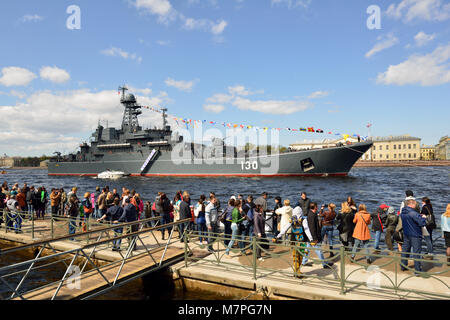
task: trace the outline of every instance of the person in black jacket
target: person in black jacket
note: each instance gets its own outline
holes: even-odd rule
[[[324,261],[324,257],[323,252],[320,244],[322,240],[321,236],[321,232],[319,224],[317,210],[318,212],[317,203],[311,201],[307,216],[307,223],[311,237],[310,239],[308,234],[308,242],[307,247],[311,247],[311,248],[315,249],[316,254],[321,261],[323,268],[330,268],[334,263],[328,263]],[[302,266],[306,264],[308,259],[306,255],[302,262]]]
[[[427,251],[427,258],[431,257],[433,253],[432,231],[436,228],[435,218],[433,212],[433,208],[430,199],[427,197],[423,197],[422,200],[422,204],[421,215],[425,215],[426,217],[426,228],[429,234],[428,236],[426,235],[423,237],[426,243]]]
[[[376,232],[375,233],[375,242],[374,246],[375,252],[379,252],[380,248],[379,249],[379,245],[381,238],[381,234],[383,233],[386,222],[387,216],[386,211],[390,207],[385,204],[381,204],[379,208],[377,208],[376,212],[371,214],[372,227],[372,231]]]
[[[192,219],[192,215],[190,206],[189,201],[190,203],[190,195],[186,190],[183,194],[182,201],[180,204],[179,215],[180,213],[180,220],[188,219]],[[186,223],[180,224],[180,242],[184,242],[184,238],[182,235],[184,234],[185,230],[187,231],[189,230],[190,222]]]
[[[165,193],[161,193],[160,197],[161,217],[161,224],[167,224],[171,222],[170,214],[171,210],[171,206],[170,201]],[[166,229],[169,237],[171,231],[171,227],[169,227],[161,229],[162,235],[162,240],[165,240],[165,231]]]
[[[272,215],[269,219],[272,219],[272,228],[273,238],[275,238],[277,237],[279,233],[278,226],[278,216],[279,215],[275,214],[276,210],[283,207],[281,200],[282,200],[280,196],[276,196],[278,197],[275,197],[275,206],[273,210]]]
[[[79,203],[77,200],[76,196],[72,195],[69,199],[68,207],[66,215],[70,217],[69,222],[69,234],[74,234],[76,231],[76,220],[79,214]],[[73,241],[74,241],[74,238],[69,239]]]
[[[311,201],[307,196],[306,192],[302,192],[301,195],[301,197],[297,204],[296,203],[295,207],[300,206],[302,210],[302,211],[305,215],[309,210]]]
[[[128,196],[125,200],[125,207],[123,208],[123,212],[121,216],[118,220],[114,221],[115,223],[122,222],[130,222],[137,221],[138,215],[138,213],[136,208],[132,203],[131,205],[131,201],[129,197]],[[128,238],[129,244],[129,246],[133,245],[133,250],[137,249],[136,248],[136,241],[135,243],[136,236],[133,236]],[[127,233],[132,233],[138,231],[139,227],[138,223],[131,225],[130,228]]]
[[[345,250],[349,250],[353,247],[354,243],[353,233],[355,225],[353,222],[354,217],[357,210],[351,206],[348,201],[341,204],[341,209],[339,213],[335,219],[340,223],[337,228],[339,232],[339,236],[341,243],[345,246]]]
[[[118,198],[114,198],[113,206],[112,206],[106,210],[108,211],[100,218],[96,221],[100,222],[106,219],[113,222],[113,223],[117,224],[119,219],[122,217],[124,209],[120,206],[120,199]],[[121,239],[117,239],[119,240],[113,240],[113,244],[112,251],[120,251]],[[123,232],[123,227],[121,227],[113,229],[114,233],[115,236],[119,235],[120,236]]]
[[[262,257],[261,256],[261,247],[265,249],[269,248],[268,247],[266,243],[267,242],[265,230],[265,226],[264,211],[262,205],[256,205],[254,211],[254,232],[258,242],[256,249],[256,254],[257,258],[261,261],[264,261]]]

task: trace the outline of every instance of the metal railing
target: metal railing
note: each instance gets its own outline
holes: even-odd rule
[[[185,267],[194,264],[217,266],[230,270],[237,270],[248,273],[255,280],[273,276],[294,281],[300,281],[305,284],[311,279],[316,279],[339,291],[343,295],[368,288],[367,276],[364,280],[358,279],[357,273],[363,271],[375,271],[379,273],[380,283],[376,284],[376,289],[369,287],[372,292],[383,292],[389,294],[394,294],[399,298],[405,298],[412,294],[427,297],[446,299],[450,299],[450,265],[447,265],[445,255],[436,255],[432,261],[426,259],[409,257],[403,259],[418,261],[428,265],[428,270],[435,266],[443,266],[442,270],[433,272],[427,271],[415,271],[414,267],[404,266],[407,271],[401,271],[401,264],[402,256],[397,252],[390,252],[382,249],[379,254],[363,252],[363,247],[353,254],[356,258],[352,259],[352,247],[338,246],[334,249],[324,248],[320,245],[312,248],[305,243],[286,241],[282,243],[277,243],[260,240],[255,237],[243,239],[239,236],[234,240],[244,244],[244,249],[238,248],[231,249],[231,253],[252,251],[250,254],[244,254],[239,257],[241,261],[237,263],[224,258],[226,248],[223,242],[232,239],[221,234],[215,234],[207,236],[212,242],[213,252],[210,256],[189,255],[188,253],[196,249],[206,250],[207,245],[197,242],[200,234],[194,230],[184,236],[189,241],[185,241]],[[300,280],[295,278],[296,272],[292,257],[293,250],[297,252],[304,260],[308,255],[308,260],[318,263],[331,265],[326,270],[328,277],[301,266],[300,271]],[[264,261],[273,260],[279,266],[285,266],[279,268],[260,266],[263,262],[258,260],[256,253],[258,248],[264,256]],[[443,286],[442,293],[426,289],[430,279]],[[333,253],[333,255],[322,260],[316,257],[311,258],[310,251],[319,251],[323,253]],[[370,264],[361,262],[360,256],[368,256],[374,261]],[[424,282],[419,286],[410,284],[418,280]],[[382,263],[377,264],[377,259],[385,259]],[[346,265],[346,261],[351,263]]]
[[[4,285],[8,294],[3,299],[13,299],[18,298],[25,300],[25,295],[47,288],[54,290],[50,300],[57,299],[63,285],[67,283],[75,265],[79,266],[79,272],[77,276],[81,278],[89,272],[95,272],[100,276],[102,283],[98,291],[84,293],[82,299],[91,298],[144,275],[161,268],[166,265],[165,259],[168,248],[173,242],[174,227],[188,222],[188,219],[148,228],[148,223],[160,221],[160,216],[137,221],[112,225],[99,229],[67,235],[52,239],[37,241],[31,244],[5,249],[0,252],[1,257],[12,254],[25,249],[40,247],[34,259],[23,261],[0,267],[0,284]],[[117,251],[119,256],[116,255],[115,259],[100,266],[92,260],[98,257],[100,252],[110,249],[113,244],[128,238],[128,246],[125,252]],[[61,278],[55,281],[48,280],[45,285],[35,285],[31,284],[32,273],[40,273],[44,269],[52,266],[54,271],[57,264],[60,271],[64,271]],[[134,259],[147,256],[150,269],[144,269],[131,276],[121,279],[122,270]],[[95,241],[83,244],[77,248],[58,252],[52,244],[58,241],[83,238],[87,236],[95,236]],[[161,241],[154,235],[154,231],[171,228],[168,239]],[[112,266],[118,268],[113,278],[107,276],[104,270],[110,270]],[[114,232],[118,228],[129,228],[128,232],[119,234]],[[46,256],[42,256],[45,249],[49,250],[53,253]],[[163,251],[159,259],[155,255],[155,253]],[[181,253],[179,260],[183,257]],[[81,263],[76,261],[81,259]],[[16,280],[14,285],[11,283]]]
[[[0,231],[7,233],[13,232],[31,236],[31,239],[35,239],[39,238],[46,239],[52,239],[60,237],[69,233],[69,225],[71,221],[74,227],[75,233],[97,229],[112,225],[112,221],[104,220],[102,222],[98,222],[92,215],[88,218],[79,216],[75,218],[68,217],[63,215],[47,215],[42,218],[44,219],[36,219],[35,214],[25,211],[11,211],[4,209],[2,213],[0,209],[0,218],[4,219],[0,226]],[[160,223],[160,217],[156,217],[151,221],[154,227]],[[85,241],[91,241],[88,236]]]

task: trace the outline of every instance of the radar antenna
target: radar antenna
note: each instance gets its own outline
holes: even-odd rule
[[[165,129],[167,125],[167,116],[166,111],[168,111],[168,109],[166,108],[162,108],[161,111],[162,111],[163,123],[163,129]]]
[[[125,85],[118,88],[122,91],[122,95],[120,100],[122,104],[123,104],[125,108],[122,123],[122,130],[130,132],[135,132],[141,130],[139,126],[138,117],[142,112],[141,110],[141,106],[137,104],[135,96],[132,94],[125,94],[128,89]]]

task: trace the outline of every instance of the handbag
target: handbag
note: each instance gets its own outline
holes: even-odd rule
[[[426,227],[430,229],[435,229],[436,227],[435,219],[434,214],[430,213],[430,212],[427,206],[426,208],[428,212],[428,215],[426,217]]]
[[[403,234],[402,230],[398,231],[394,231],[393,235],[393,239],[397,242],[403,242]]]

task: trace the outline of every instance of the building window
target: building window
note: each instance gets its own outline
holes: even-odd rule
[[[408,156],[408,158],[411,158],[411,153],[409,153]]]
[[[403,144],[403,149],[406,149],[406,144]]]
[[[389,155],[386,155],[386,158],[389,159]]]
[[[394,158],[398,157],[397,156],[397,154],[394,154]]]
[[[411,149],[411,144],[408,144],[408,149]]]
[[[398,147],[399,151],[401,149],[401,145],[399,143]]]
[[[374,153],[373,158],[374,159],[376,159],[376,155]]]
[[[416,153],[414,153],[413,156],[413,158],[416,158]]]
[[[386,145],[386,150],[389,150],[389,145]]]
[[[396,149],[396,145],[394,143],[393,147],[395,151]]]
[[[416,144],[413,144],[413,148],[415,149],[416,148]]]

